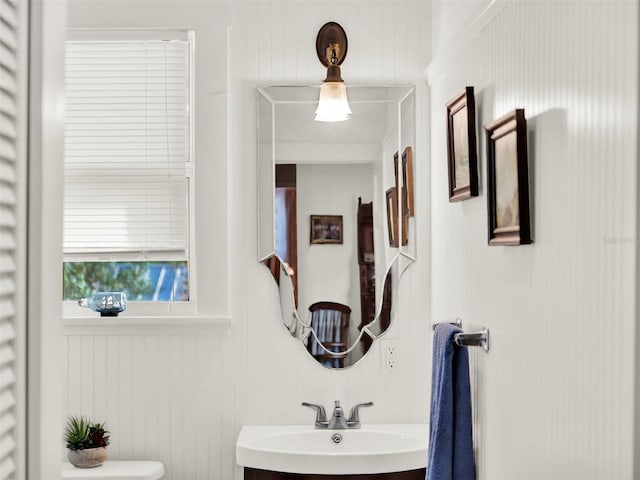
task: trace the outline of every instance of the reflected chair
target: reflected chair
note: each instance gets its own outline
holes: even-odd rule
[[[311,314],[311,325],[318,339],[324,347],[324,349],[319,345],[313,335],[310,336],[307,346],[308,351],[322,364],[328,367],[335,368],[343,368],[346,355],[333,355],[328,352],[333,352],[337,353],[347,351],[348,345],[349,327],[351,308],[343,304],[332,302],[317,302],[308,307]]]

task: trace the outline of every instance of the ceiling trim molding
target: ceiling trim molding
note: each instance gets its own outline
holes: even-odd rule
[[[466,22],[462,26],[429,64],[425,70],[425,76],[430,87],[438,78],[450,65],[469,43],[481,33],[513,0],[492,0],[490,4],[485,8],[476,16],[471,18]]]

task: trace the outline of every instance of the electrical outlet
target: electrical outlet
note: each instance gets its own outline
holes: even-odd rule
[[[394,339],[387,339],[381,340],[382,356],[381,354],[383,365],[383,372],[387,374],[391,374],[395,373],[398,369],[400,364],[399,359],[400,348],[399,347],[399,341]]]

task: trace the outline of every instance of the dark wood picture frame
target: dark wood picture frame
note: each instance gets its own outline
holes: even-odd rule
[[[390,247],[397,247],[397,199],[397,187],[392,187],[386,190],[386,202],[387,224],[388,238]]]
[[[408,145],[403,152],[402,157],[403,198],[403,217],[414,217],[414,186],[413,163],[413,154],[412,147]]]
[[[396,248],[398,247],[398,235],[399,231],[398,226],[398,192],[397,187],[392,187],[386,190],[387,227],[389,240],[389,246]],[[402,215],[402,233],[401,231],[402,239],[402,245],[404,246],[408,245],[408,217]]]
[[[399,152],[395,152],[394,155],[394,170],[395,186],[398,190],[400,189],[399,174]]]
[[[488,245],[519,245],[532,243],[530,223],[528,158],[527,151],[527,127],[524,109],[517,109],[485,125],[487,141],[488,237]]]
[[[310,215],[310,244],[343,244],[343,215]]]
[[[453,202],[465,200],[478,195],[478,165],[476,145],[476,133],[474,87],[468,86],[446,104],[447,112],[448,175],[449,185],[449,201]]]
[[[408,244],[408,220],[409,216],[403,215],[401,216],[401,220],[402,232],[401,230],[402,238],[402,246],[407,246]]]

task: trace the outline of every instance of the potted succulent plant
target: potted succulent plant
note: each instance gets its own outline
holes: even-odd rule
[[[84,468],[89,468],[101,465],[108,457],[107,447],[109,444],[109,433],[105,428],[105,424],[101,423],[93,422],[85,416],[70,416],[67,421],[64,437],[65,442],[68,450],[67,457],[70,463],[77,467]]]

